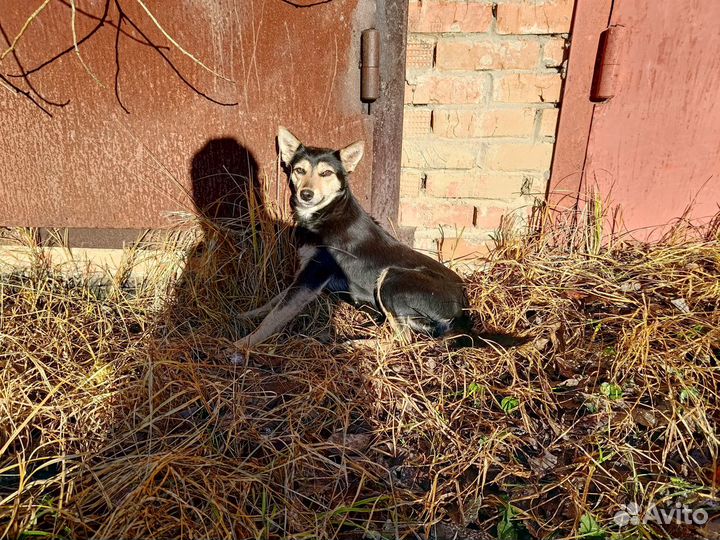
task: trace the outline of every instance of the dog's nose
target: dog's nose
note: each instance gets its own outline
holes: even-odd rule
[[[309,189],[302,189],[300,192],[300,197],[303,201],[307,202],[309,201],[313,198],[314,194],[313,190]]]

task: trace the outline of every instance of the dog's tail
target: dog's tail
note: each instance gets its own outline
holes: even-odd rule
[[[455,321],[453,328],[449,333],[445,335],[445,339],[450,341],[454,348],[505,348],[517,347],[532,341],[532,337],[523,335],[483,331],[479,332],[475,331],[472,319],[468,314],[464,313],[461,319]]]
[[[485,332],[479,333],[471,332],[460,333],[458,332],[453,332],[445,335],[445,340],[449,341],[452,348],[501,348],[506,349],[514,347],[518,347],[532,341],[532,337],[519,335]]]

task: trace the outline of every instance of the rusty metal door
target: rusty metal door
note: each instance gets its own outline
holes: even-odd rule
[[[573,47],[578,39],[578,57],[574,60],[571,52],[566,96],[570,96],[568,111],[563,108],[552,180],[553,188],[571,183],[580,161],[569,156],[573,150],[563,145],[571,140],[563,134],[578,130],[583,115],[570,112],[578,88],[582,89],[585,102],[576,108],[579,113],[592,106],[588,121],[587,144],[579,189],[596,187],[604,201],[619,208],[619,213],[611,218],[615,229],[629,229],[637,239],[658,239],[668,224],[691,207],[689,218],[699,222],[706,221],[720,210],[720,29],[720,3],[697,0],[668,1],[646,0],[621,0],[613,2],[608,29],[601,40],[592,93],[588,92],[594,57],[579,58],[585,48],[582,37],[592,32],[589,26],[597,11],[595,2],[578,1],[575,19],[578,35],[573,34]],[[593,108],[590,99],[596,100]]]
[[[354,176],[354,191],[363,204],[384,219],[396,216],[400,153],[406,5],[402,0],[83,0],[0,0],[0,53],[7,51],[0,65],[0,201],[0,226],[140,229],[166,226],[170,212],[210,206],[229,189],[254,175],[270,197],[286,199],[286,180],[276,161],[275,136],[279,123],[288,127],[306,143],[333,147],[365,139],[366,156]],[[377,26],[383,37],[383,92],[370,113],[360,99],[359,32]],[[378,144],[378,129],[388,141]]]

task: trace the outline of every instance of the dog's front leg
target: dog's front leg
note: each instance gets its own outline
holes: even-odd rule
[[[238,349],[245,350],[250,348],[265,340],[298,315],[306,305],[319,296],[325,284],[324,282],[321,287],[312,289],[304,286],[298,287],[291,287],[287,292],[284,297],[270,312],[255,330],[247,336],[233,343]]]
[[[318,297],[333,275],[325,266],[315,261],[310,261],[298,274],[293,283],[277,302],[268,315],[252,333],[234,343],[235,347],[241,351],[246,351],[269,337],[300,313],[305,306]],[[233,359],[237,362],[242,360],[242,355],[235,355]]]
[[[259,307],[252,310],[247,311],[239,315],[242,319],[252,319],[260,317],[269,314],[276,305],[280,302],[287,292],[287,290],[285,290],[280,293],[274,297],[265,304]]]

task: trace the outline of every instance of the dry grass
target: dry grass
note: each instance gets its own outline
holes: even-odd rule
[[[677,502],[717,514],[720,327],[720,245],[716,226],[697,231],[677,227],[666,241],[655,246],[598,245],[596,230],[578,228],[513,239],[503,235],[486,268],[467,279],[473,307],[486,329],[526,333],[535,339],[519,348],[448,349],[444,343],[418,339],[409,344],[397,342],[388,327],[374,328],[363,314],[323,299],[271,343],[259,347],[247,366],[230,366],[219,353],[248,328],[235,316],[277,292],[291,273],[292,252],[282,226],[254,217],[249,227],[220,227],[207,222],[171,235],[156,247],[187,256],[182,275],[159,263],[142,281],[133,282],[125,270],[111,276],[85,272],[68,275],[37,245],[31,271],[4,271],[0,290],[0,537],[105,538],[580,538],[695,537],[709,528],[627,526],[620,532],[611,517],[626,503],[671,508]],[[127,270],[148,252],[127,252]],[[346,343],[357,336],[377,338],[366,344]]]

